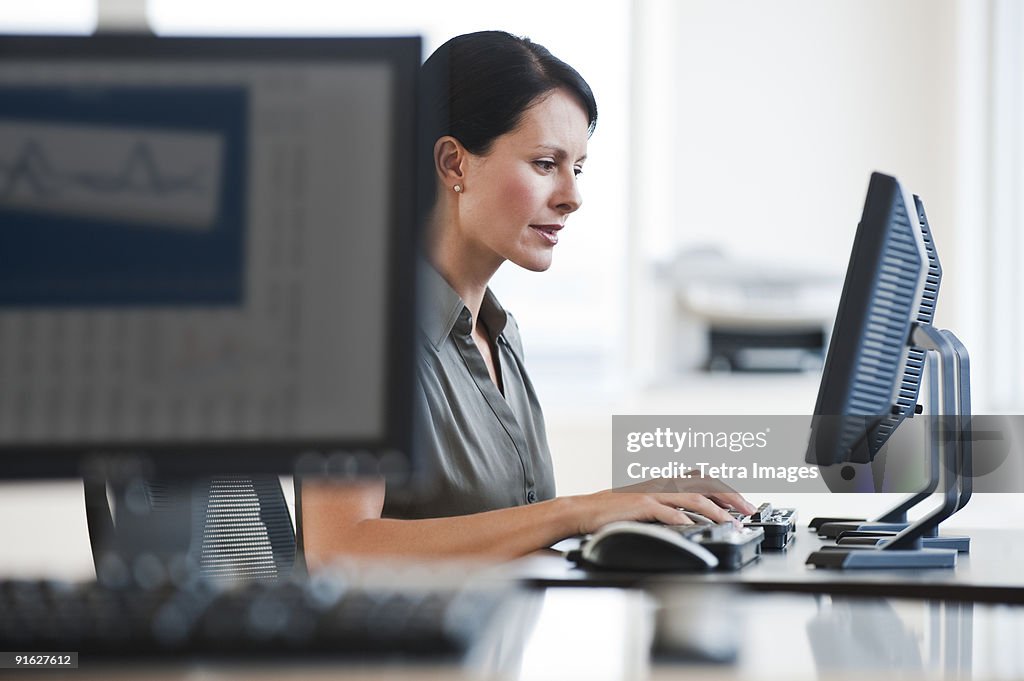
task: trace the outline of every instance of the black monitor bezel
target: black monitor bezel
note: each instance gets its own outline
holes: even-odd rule
[[[392,156],[390,170],[397,197],[408,196],[409,201],[394,201],[390,224],[388,263],[393,273],[387,296],[387,364],[384,437],[371,440],[282,440],[192,441],[185,443],[124,442],[76,444],[0,445],[0,479],[70,478],[97,475],[112,479],[125,479],[136,476],[187,477],[202,475],[290,474],[321,470],[344,476],[385,474],[407,480],[420,472],[413,451],[413,377],[415,365],[415,275],[418,247],[416,162],[411,157],[417,148],[417,109],[422,40],[418,37],[324,37],[302,38],[247,37],[158,37],[146,35],[32,36],[0,36],[0,59],[119,60],[203,61],[352,62],[365,61],[388,64],[393,74]],[[389,465],[382,470],[378,464],[384,456]]]

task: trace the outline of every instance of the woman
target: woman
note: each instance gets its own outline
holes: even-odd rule
[[[718,481],[680,480],[672,492],[612,491],[557,499],[541,410],[523,363],[523,353],[517,327],[487,287],[490,279],[505,260],[533,271],[547,270],[566,219],[582,205],[578,182],[598,113],[591,89],[576,71],[533,42],[501,32],[489,31],[455,37],[436,51],[423,66],[424,90],[436,96],[426,105],[425,117],[442,121],[422,154],[434,192],[425,221],[424,305],[421,314],[421,350],[418,365],[418,443],[437,484],[431,494],[403,499],[386,492],[384,483],[350,484],[305,481],[302,488],[302,525],[307,562],[313,568],[340,554],[516,557],[617,520],[655,521],[668,524],[690,524],[684,508],[723,522],[731,518],[723,506],[753,513],[753,505]]]

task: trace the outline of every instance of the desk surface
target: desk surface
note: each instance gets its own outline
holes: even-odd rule
[[[558,554],[539,555],[523,560],[519,567],[519,574],[528,584],[539,586],[594,586],[627,587],[685,583],[708,583],[737,584],[749,590],[965,600],[999,603],[1024,604],[1024,529],[994,529],[966,530],[962,533],[971,537],[971,552],[958,554],[956,568],[921,570],[848,570],[816,569],[805,566],[805,561],[810,553],[824,546],[834,545],[833,541],[820,539],[806,527],[799,527],[793,544],[784,552],[766,552],[755,562],[735,572],[680,573],[618,573],[583,570],[575,567]]]
[[[805,568],[806,555],[825,543],[802,527],[792,547],[784,553],[769,553],[739,572],[665,575],[595,573],[574,569],[559,555],[536,556],[519,563],[517,573],[530,584],[596,588],[544,588],[525,593],[523,603],[508,613],[462,666],[329,663],[293,659],[269,664],[161,664],[159,670],[137,666],[72,670],[59,677],[87,681],[94,679],[337,679],[543,679],[607,681],[679,678],[784,680],[864,678],[869,675],[919,679],[1024,679],[1024,607],[969,602],[1024,603],[1024,530],[973,530],[971,555],[961,555],[955,570],[846,572]],[[4,671],[3,678],[19,678],[18,672]],[[752,593],[746,590],[814,593]],[[38,679],[42,671],[19,676]],[[639,586],[644,589],[599,588]],[[871,594],[870,599],[846,594]]]
[[[88,667],[52,675],[79,681],[130,679],[327,679],[342,681],[385,678],[418,681],[448,679],[635,681],[680,678],[800,681],[863,678],[869,675],[916,679],[1024,679],[1024,657],[1017,648],[1024,635],[1024,608],[952,602],[813,596],[805,594],[744,594],[728,587],[714,588],[680,585],[655,593],[618,589],[555,588],[533,592],[515,614],[508,615],[462,666],[309,662],[299,658],[259,664],[162,663],[156,668],[146,665]],[[6,671],[13,678],[37,679],[42,672],[22,673]]]

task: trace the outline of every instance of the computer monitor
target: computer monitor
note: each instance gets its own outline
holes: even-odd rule
[[[902,419],[914,411],[920,387],[923,353],[909,343],[911,326],[923,312],[930,322],[939,286],[934,271],[929,272],[929,254],[914,198],[892,177],[875,172],[871,176],[863,213],[856,233],[816,402],[806,461],[823,467],[845,462],[866,463],[871,461]]]
[[[421,54],[420,38],[284,38],[0,37],[0,478],[103,476],[107,478],[317,472],[407,477],[411,471],[416,239],[416,90]]]
[[[931,470],[928,482],[878,520],[891,521],[889,528],[860,526],[845,543],[858,545],[847,552],[815,551],[807,562],[820,567],[949,567],[955,565],[956,552],[969,550],[969,539],[938,537],[938,524],[964,505],[970,497],[970,450],[966,418],[970,414],[968,357],[966,350],[951,332],[931,326],[941,278],[941,268],[921,200],[905,191],[895,178],[875,172],[871,177],[861,222],[858,226],[811,426],[806,461],[823,467],[823,476],[834,491],[878,491],[857,482],[857,470],[848,464],[872,462],[903,419],[921,412],[917,402],[925,367],[930,367],[932,423],[923,455]],[[917,521],[908,524],[906,511],[930,497],[937,488],[941,472],[945,472],[944,504]],[[842,464],[839,477],[824,471]],[[927,352],[935,352],[942,361],[928,360]],[[882,550],[857,552],[867,545]]]

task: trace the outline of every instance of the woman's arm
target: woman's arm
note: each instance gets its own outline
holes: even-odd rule
[[[699,512],[716,521],[728,521],[731,517],[719,504],[731,505],[748,513],[755,509],[738,494],[729,492],[713,495],[718,504],[700,493],[606,491],[588,495],[558,498],[534,504],[455,517],[415,520],[381,519],[385,493],[384,482],[350,483],[304,480],[301,486],[303,543],[307,563],[312,570],[321,567],[340,555],[436,558],[450,557],[513,558],[547,547],[566,537],[587,533],[616,520],[656,521],[666,524],[688,524],[692,521],[677,509],[684,508]]]

